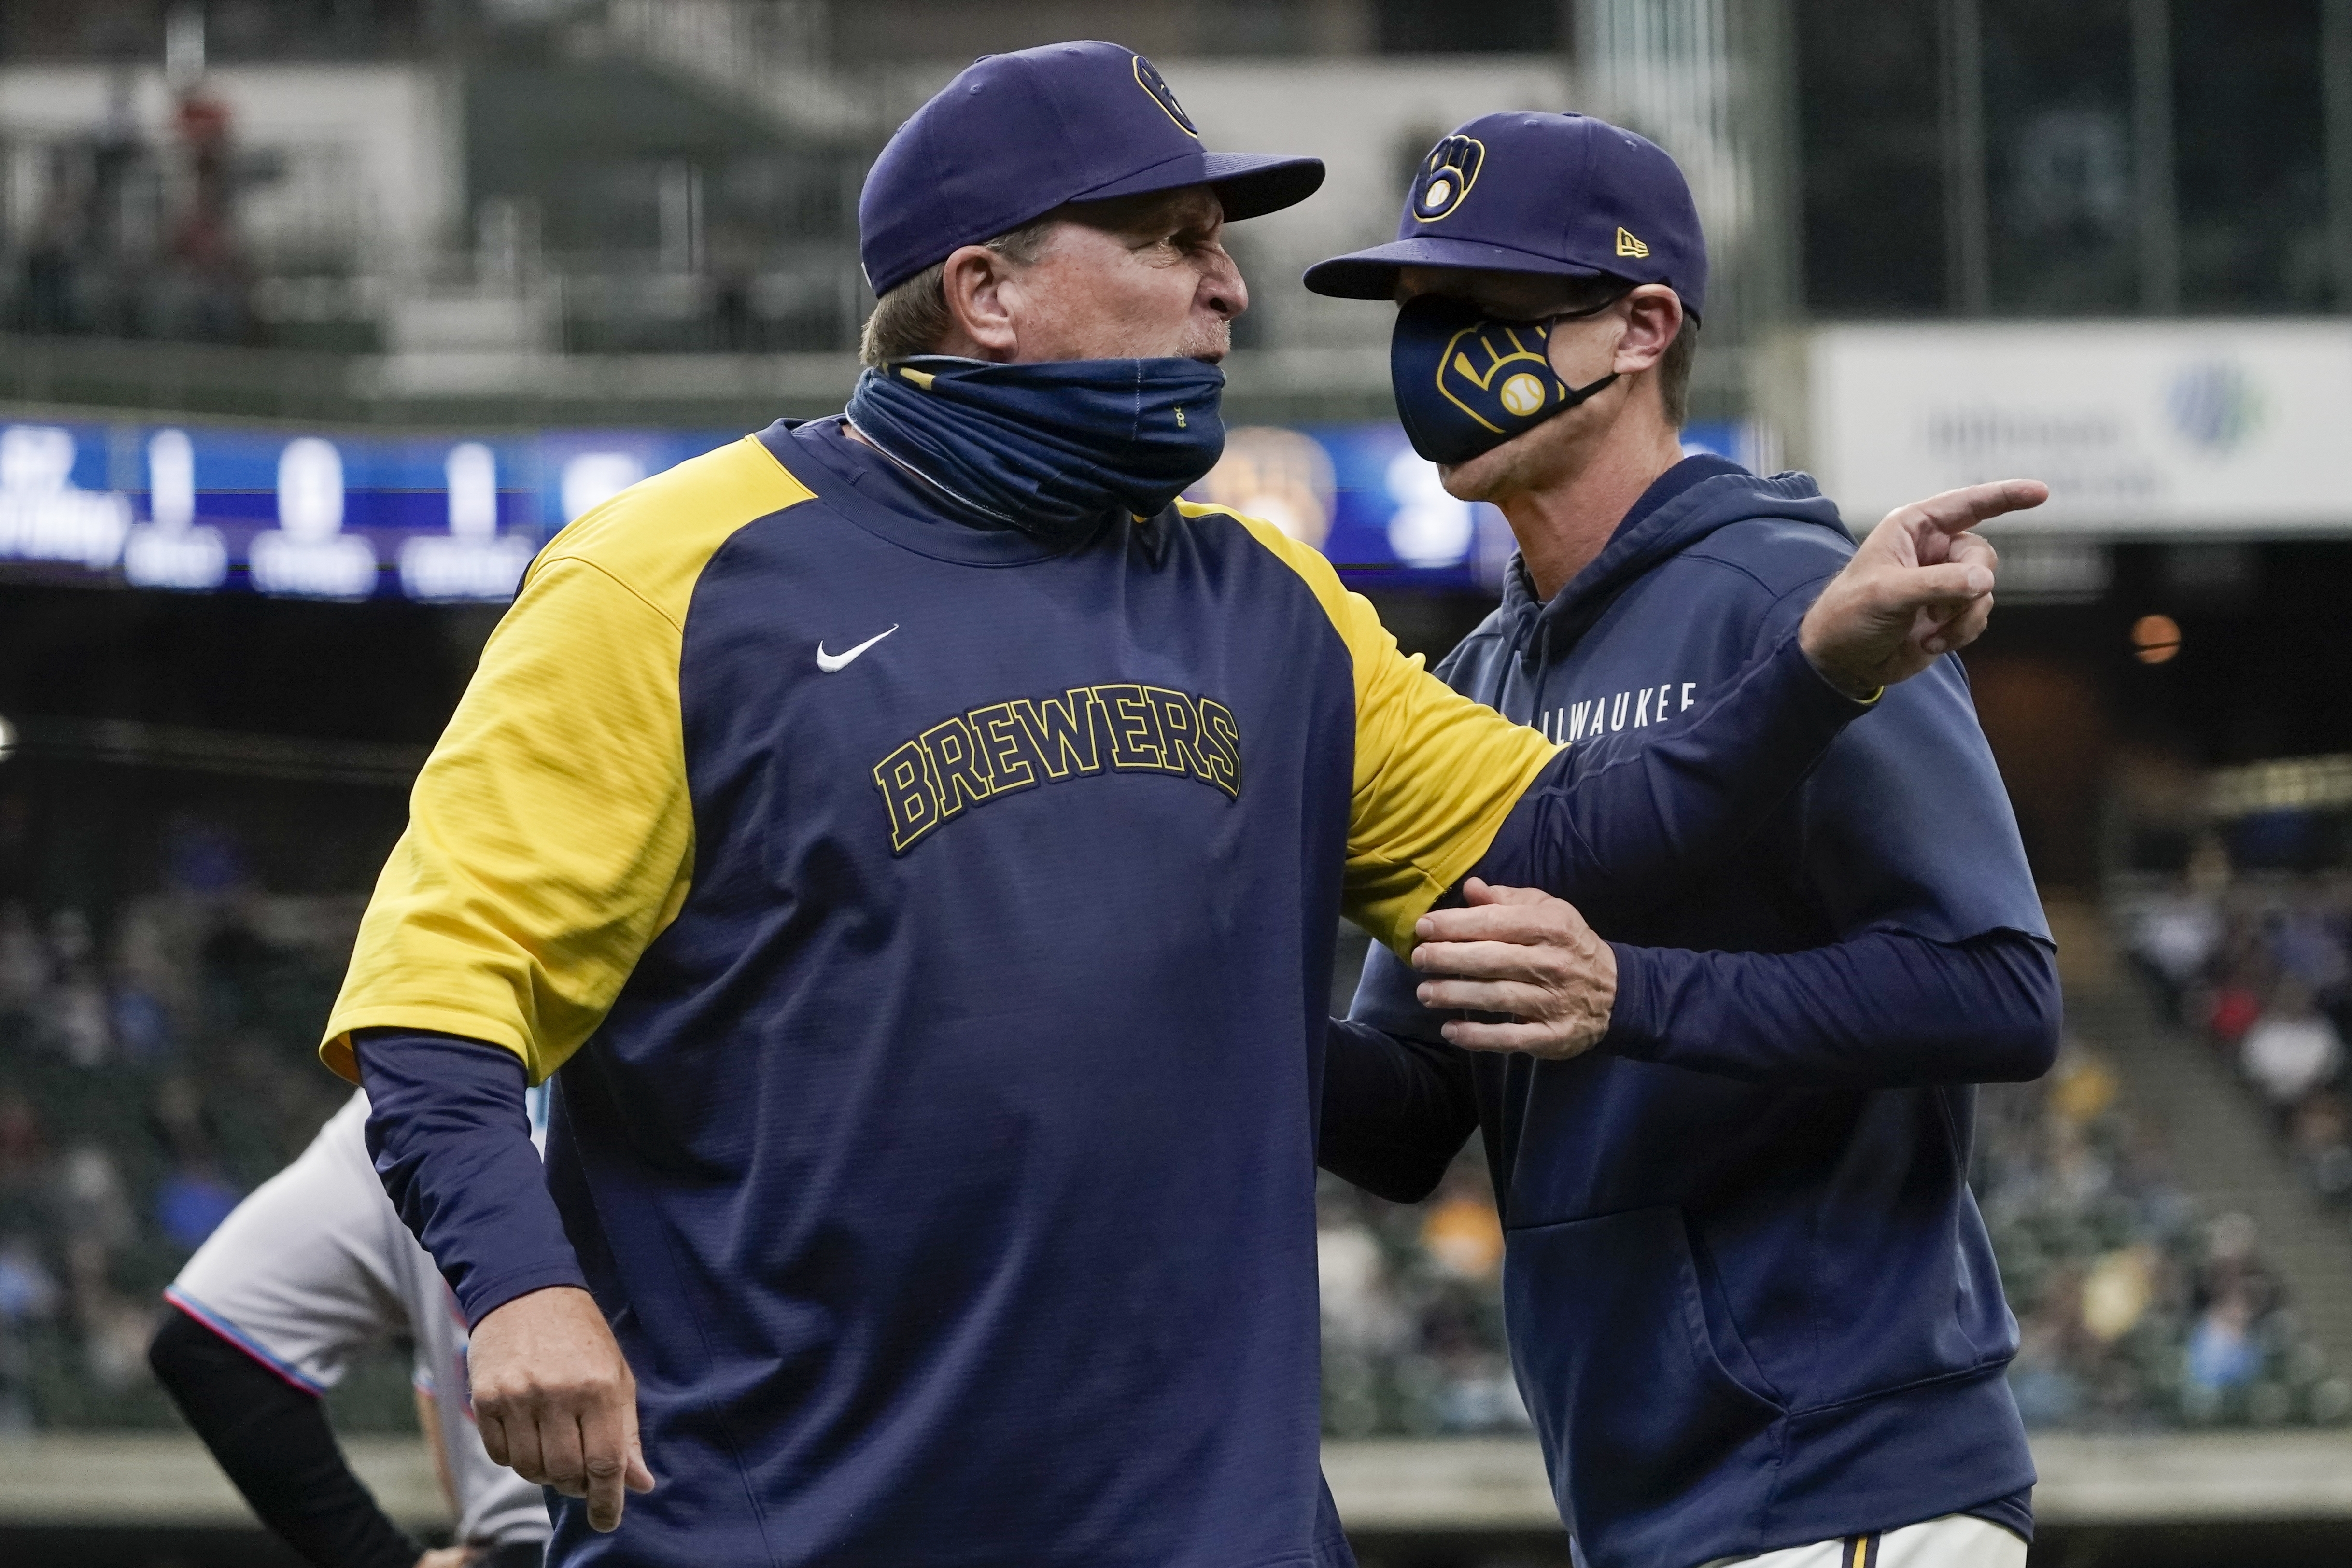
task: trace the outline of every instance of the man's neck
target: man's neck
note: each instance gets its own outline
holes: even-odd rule
[[[1495,497],[1514,533],[1538,600],[1548,601],[1602,551],[1622,519],[1649,486],[1683,458],[1676,432],[1661,428],[1637,440],[1604,440],[1586,463],[1545,488]]]

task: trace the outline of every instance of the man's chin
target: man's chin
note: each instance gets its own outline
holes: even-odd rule
[[[1508,470],[1510,461],[1507,452],[1509,442],[1455,465],[1438,464],[1437,470],[1442,487],[1454,499],[1465,501],[1488,501],[1497,480]]]
[[[1189,335],[1175,350],[1175,355],[1212,366],[1220,366],[1232,350],[1230,329],[1222,329],[1194,336]]]

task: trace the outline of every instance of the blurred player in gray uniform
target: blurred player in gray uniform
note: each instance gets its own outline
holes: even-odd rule
[[[192,1258],[164,1296],[172,1306],[149,1357],[159,1378],[260,1519],[319,1568],[522,1568],[541,1562],[550,1526],[541,1490],[489,1459],[476,1428],[468,1390],[467,1333],[446,1284],[387,1199],[362,1138],[368,1103],[355,1093],[298,1159],[247,1197]],[[457,1546],[428,1552],[387,1517],[346,1463],[327,1424],[321,1396],[340,1380],[355,1351],[397,1337],[413,1340],[419,1418],[457,1519]],[[533,1122],[543,1116],[543,1100],[533,1096]]]

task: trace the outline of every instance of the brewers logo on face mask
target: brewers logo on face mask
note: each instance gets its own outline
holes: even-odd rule
[[[1423,294],[1401,307],[1391,343],[1391,375],[1402,421],[1416,453],[1439,464],[1460,464],[1589,399],[1617,378],[1613,372],[1580,388],[1563,383],[1548,361],[1549,337],[1552,322],[1604,310],[1608,304],[1532,321],[1487,317],[1475,302],[1450,297]]]
[[[1436,384],[1446,398],[1472,418],[1497,433],[1541,413],[1559,383],[1547,360],[1548,324],[1484,320],[1453,333],[1441,357]]]
[[[1415,219],[1424,224],[1438,221],[1457,209],[1477,179],[1486,154],[1482,141],[1456,133],[1441,140],[1424,160],[1413,189],[1411,209]]]
[[[1139,54],[1134,57],[1134,78],[1179,127],[1197,140],[1198,131],[1156,68]]]

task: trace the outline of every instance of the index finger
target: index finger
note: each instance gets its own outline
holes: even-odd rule
[[[1418,942],[1504,941],[1538,944],[1554,935],[1560,910],[1573,908],[1548,895],[1537,903],[1494,904],[1429,911],[1416,925],[1414,934]]]
[[[2048,485],[2033,479],[2012,479],[1969,486],[1941,493],[1897,509],[1891,517],[1952,535],[1996,517],[2041,506],[2049,497]]]
[[[1540,904],[1554,896],[1539,889],[1489,883],[1475,876],[1466,879],[1463,884],[1465,904],[1472,907],[1499,904]]]

